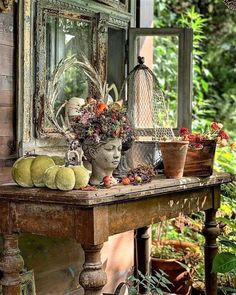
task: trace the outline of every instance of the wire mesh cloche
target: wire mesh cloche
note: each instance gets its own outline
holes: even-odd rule
[[[120,96],[127,101],[127,108],[129,119],[133,126],[136,136],[136,140],[127,156],[128,164],[132,168],[140,164],[148,164],[155,165],[158,161],[160,157],[158,150],[158,142],[164,138],[172,138],[174,135],[169,123],[168,109],[167,106],[165,96],[155,75],[144,63],[144,58],[139,56],[138,59],[138,63],[126,78],[121,90]]]

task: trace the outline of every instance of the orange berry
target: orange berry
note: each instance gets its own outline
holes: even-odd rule
[[[125,185],[129,185],[130,183],[130,179],[127,177],[123,177],[122,180],[122,184]]]

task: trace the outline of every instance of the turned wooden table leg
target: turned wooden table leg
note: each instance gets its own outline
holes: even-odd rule
[[[216,295],[217,293],[217,274],[212,272],[212,263],[214,258],[217,253],[218,248],[217,245],[216,240],[219,234],[220,233],[218,227],[217,229],[216,216],[216,209],[210,209],[205,211],[205,226],[203,230],[203,234],[205,237],[205,243],[204,250],[205,258],[204,256],[205,268],[205,275],[206,295]]]
[[[148,231],[149,227],[150,226],[146,226],[136,230],[136,234],[135,238],[136,242],[136,261],[137,259],[136,265],[139,271],[144,275],[149,274],[150,270],[150,257],[149,242],[150,236]],[[141,284],[139,287],[139,294],[148,294],[148,292]]]
[[[16,234],[6,234],[8,235],[3,235],[4,246],[0,258],[0,269],[3,273],[3,277],[0,282],[2,286],[3,295],[20,295],[20,284],[21,286],[20,272],[22,271],[24,264],[23,258],[21,257],[19,248],[18,247],[18,235]]]
[[[99,244],[101,245],[82,245],[85,255],[85,262],[83,266],[83,269],[80,275],[79,280],[79,281],[85,292],[85,295],[97,295],[102,294],[102,289],[105,285],[107,281],[107,277],[105,272],[102,268],[101,255],[100,251],[101,251],[103,244]]]

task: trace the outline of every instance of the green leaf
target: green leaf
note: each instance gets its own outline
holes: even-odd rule
[[[131,295],[137,295],[138,293],[137,289],[133,286],[132,285],[129,289],[129,290],[128,294]]]
[[[155,292],[158,294],[163,295],[164,294],[162,290],[159,288],[155,288]]]
[[[229,247],[236,252],[236,242],[228,240],[221,240],[220,243],[228,247]]]
[[[236,293],[236,289],[234,288],[226,287],[222,287],[221,290],[223,290],[227,292],[233,293]],[[227,294],[228,294],[229,293],[227,293]]]
[[[233,254],[228,252],[224,252],[217,255],[216,256],[213,261],[213,263],[212,272],[225,273],[227,273],[231,271],[236,269],[236,255]]]

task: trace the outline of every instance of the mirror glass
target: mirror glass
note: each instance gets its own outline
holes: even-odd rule
[[[92,49],[92,23],[86,20],[80,19],[71,19],[50,15],[46,19],[46,79],[49,80],[55,68],[60,60],[74,55],[79,56],[82,54],[86,56],[91,61]],[[58,118],[58,121],[61,125],[68,124],[69,117],[75,113],[79,106],[83,104],[84,100],[88,95],[88,82],[82,70],[78,68],[72,67],[64,72],[59,81],[59,91],[55,105],[55,112]],[[46,127],[50,127],[50,123],[45,119]]]

